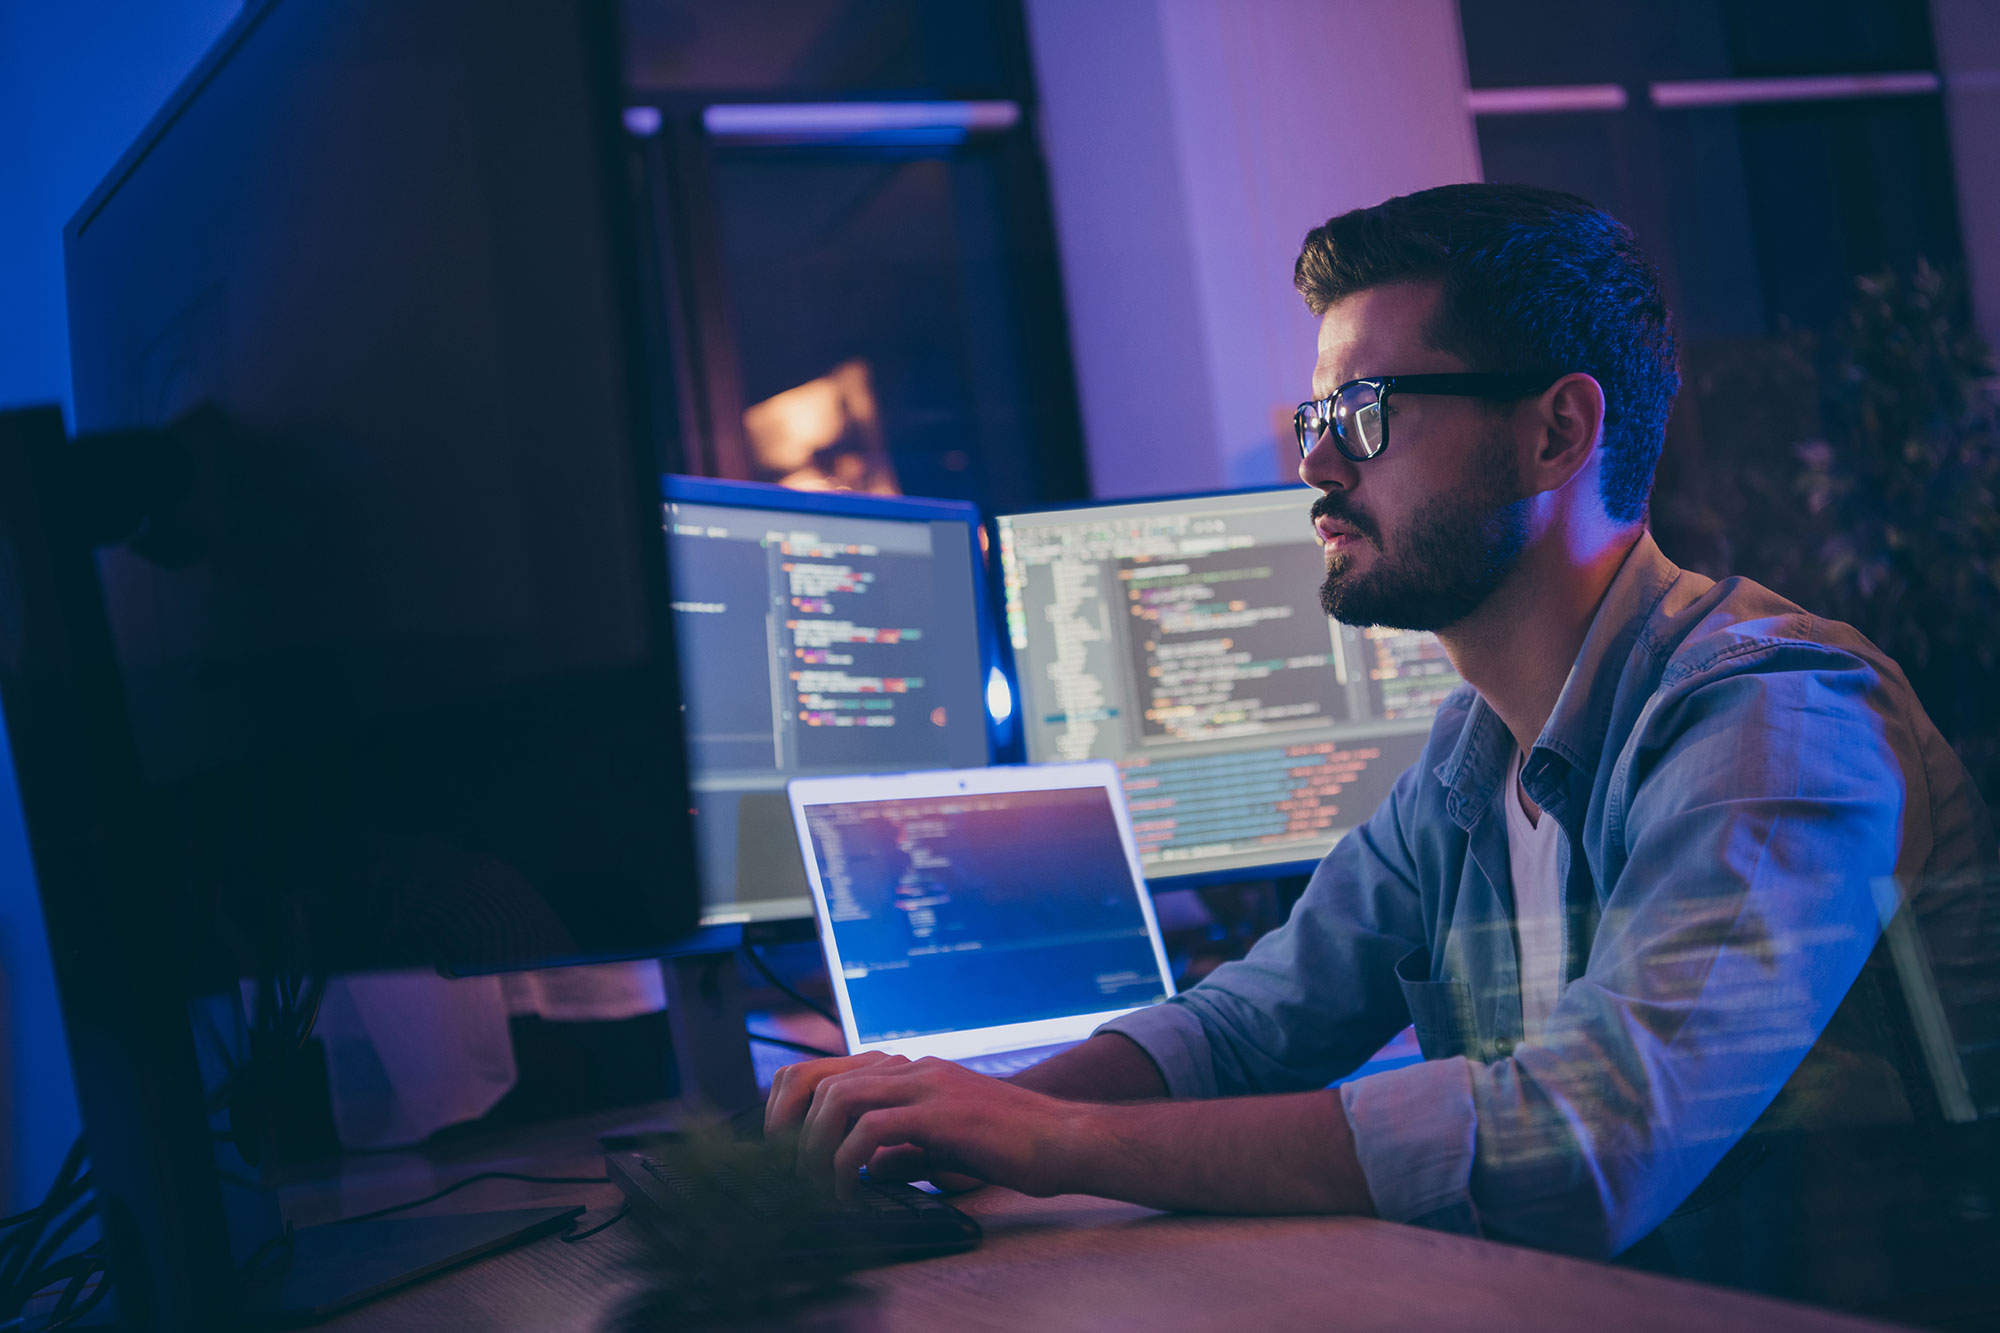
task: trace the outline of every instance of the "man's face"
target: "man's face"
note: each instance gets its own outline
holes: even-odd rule
[[[1528,537],[1528,513],[1515,470],[1515,443],[1509,416],[1476,399],[1392,394],[1387,405],[1388,446],[1376,457],[1358,465],[1339,454],[1330,431],[1301,463],[1300,477],[1323,492],[1310,512],[1325,549],[1326,570],[1320,600],[1328,615],[1348,624],[1427,630],[1447,629],[1480,606],[1512,569]],[[1469,370],[1458,358],[1426,345],[1424,333],[1440,296],[1435,286],[1398,284],[1363,290],[1332,305],[1321,319],[1311,393],[1322,398],[1353,379]]]

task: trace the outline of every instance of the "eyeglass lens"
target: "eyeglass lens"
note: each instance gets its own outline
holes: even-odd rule
[[[1365,381],[1357,381],[1342,387],[1331,401],[1329,413],[1325,400],[1302,405],[1295,417],[1295,429],[1302,455],[1308,454],[1331,425],[1335,433],[1337,446],[1342,454],[1355,461],[1363,461],[1380,453],[1386,443],[1381,400],[1376,385]]]
[[[1363,381],[1348,385],[1337,395],[1333,409],[1334,422],[1349,457],[1359,459],[1372,458],[1382,450],[1386,442],[1381,399],[1375,384]]]

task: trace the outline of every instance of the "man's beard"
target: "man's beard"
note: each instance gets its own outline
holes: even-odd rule
[[[1313,507],[1313,517],[1330,516],[1351,522],[1378,548],[1376,567],[1363,574],[1352,573],[1352,558],[1336,554],[1320,589],[1320,603],[1328,616],[1350,625],[1433,631],[1453,626],[1482,605],[1513,568],[1528,538],[1528,499],[1516,495],[1506,481],[1507,438],[1499,433],[1483,442],[1471,471],[1480,490],[1441,493],[1424,504],[1398,534],[1393,558],[1381,543],[1379,528],[1363,516],[1347,512],[1337,493],[1323,494]]]

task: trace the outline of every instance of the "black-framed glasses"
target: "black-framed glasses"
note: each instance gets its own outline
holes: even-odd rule
[[[1540,372],[1494,373],[1462,372],[1362,378],[1343,383],[1330,397],[1301,403],[1294,415],[1294,428],[1303,459],[1331,427],[1338,452],[1353,462],[1363,462],[1378,456],[1387,446],[1386,406],[1392,393],[1470,397],[1497,400],[1525,397],[1542,392],[1561,377]]]

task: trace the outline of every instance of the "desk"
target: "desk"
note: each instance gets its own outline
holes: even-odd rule
[[[1881,1329],[1881,1325],[1808,1308],[1552,1255],[1366,1219],[1189,1217],[1075,1195],[1043,1200],[988,1188],[955,1201],[985,1227],[985,1243],[970,1253],[859,1273],[854,1296],[801,1311],[797,1321],[820,1331],[1048,1330],[1375,1329],[1585,1330],[1629,1333],[1673,1329],[1784,1331]],[[568,1246],[548,1237],[384,1298],[320,1326],[332,1333],[533,1329],[534,1333],[599,1333],[603,1318],[638,1281],[631,1268],[646,1255],[643,1231],[629,1219],[589,1240]],[[608,1218],[622,1200],[613,1186],[551,1187],[500,1184],[458,1207],[516,1206],[547,1201],[591,1204],[585,1225]],[[588,1173],[592,1160],[579,1156],[537,1165],[552,1174]],[[434,1206],[438,1210],[487,1186],[481,1185]]]

